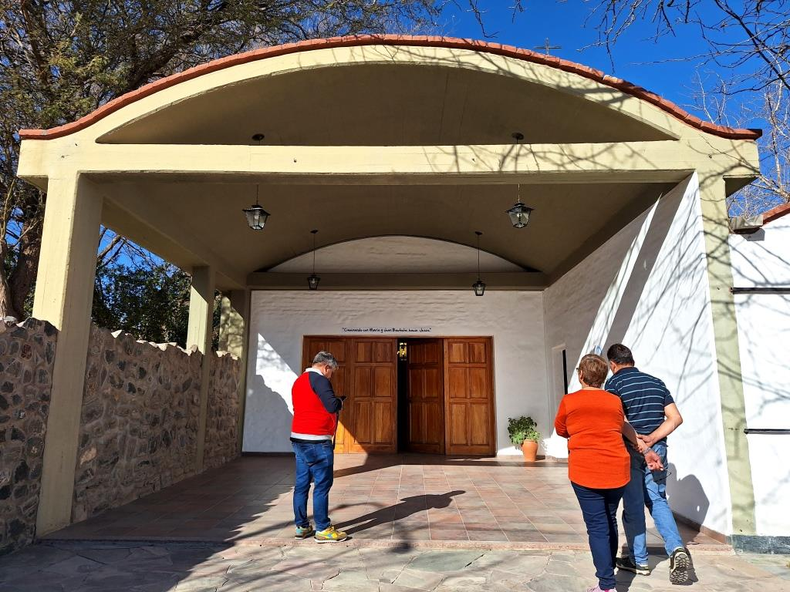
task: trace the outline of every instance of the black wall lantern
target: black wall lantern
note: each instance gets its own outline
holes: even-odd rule
[[[510,218],[513,227],[518,228],[522,228],[526,227],[529,221],[530,215],[533,210],[534,209],[527,206],[521,202],[520,193],[520,183],[517,184],[517,203],[512,207],[506,211]],[[514,132],[512,135],[518,146],[525,136],[520,132]]]
[[[307,278],[309,290],[317,290],[321,278],[315,273],[316,244],[316,235],[319,230],[315,229],[310,232],[313,236],[313,270],[311,275]]]
[[[249,208],[243,209],[249,227],[254,230],[262,230],[264,227],[270,215],[259,205],[259,184],[256,184],[256,203]],[[260,144],[265,136],[259,133],[252,136],[252,139]]]
[[[479,231],[474,231],[477,236],[477,261],[478,277],[476,282],[472,285],[474,292],[476,296],[483,296],[486,288],[486,284],[481,280],[480,275],[480,237],[483,233]]]

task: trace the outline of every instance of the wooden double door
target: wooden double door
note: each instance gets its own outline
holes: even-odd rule
[[[333,388],[338,395],[346,395],[347,399],[340,417],[335,450],[340,453],[394,453],[401,449],[417,452],[454,455],[487,455],[495,453],[494,402],[492,379],[492,351],[490,338],[409,339],[407,361],[398,360],[398,340],[394,338],[304,337],[303,364],[306,368],[317,352],[323,350],[332,352],[340,366],[332,378]],[[408,442],[398,442],[398,394],[407,398],[408,414]],[[398,384],[398,364],[407,364],[407,372],[400,375],[407,380],[407,388]]]

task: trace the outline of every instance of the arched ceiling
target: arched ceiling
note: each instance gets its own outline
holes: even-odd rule
[[[591,101],[584,96],[520,80],[506,73],[494,74],[462,68],[395,64],[362,64],[298,71],[266,78],[258,78],[207,92],[147,115],[100,138],[104,143],[251,144],[254,133],[265,133],[265,144],[306,145],[418,145],[505,144],[512,142],[511,132],[521,131],[527,143],[634,141],[670,139],[669,135],[604,104]]]
[[[477,248],[428,238],[405,236],[382,236],[352,240],[317,248],[315,254],[315,267],[323,273],[465,273],[477,271]],[[481,272],[505,273],[526,271],[522,267],[481,249],[479,263]],[[314,259],[312,251],[282,263],[266,271],[278,273],[300,273],[309,274],[313,269]]]

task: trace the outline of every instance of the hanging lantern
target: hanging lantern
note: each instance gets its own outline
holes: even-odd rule
[[[513,227],[518,228],[522,228],[526,227],[529,221],[530,213],[534,210],[522,203],[520,195],[520,182],[517,185],[517,202],[509,209],[505,211],[509,216]],[[517,150],[520,143],[524,136],[521,132],[513,132],[511,135],[517,145]],[[517,164],[518,153],[517,151],[516,156],[516,162]]]
[[[256,198],[256,204],[243,210],[245,214],[249,227],[254,230],[261,230],[263,229],[270,214],[267,212],[258,204]]]
[[[474,232],[477,236],[477,265],[478,277],[476,282],[472,285],[474,292],[476,296],[483,296],[486,288],[486,284],[481,280],[480,275],[480,237],[483,233],[479,231]]]
[[[249,227],[254,230],[262,230],[264,227],[270,215],[259,204],[259,184],[256,184],[256,203],[250,207],[243,210]],[[259,146],[265,136],[261,133],[257,133],[252,136],[252,140],[257,142]]]
[[[522,228],[526,227],[529,221],[531,212],[534,210],[519,201],[515,205],[506,211],[510,218],[513,227],[518,228]]]
[[[321,278],[315,273],[316,242],[316,235],[319,230],[315,229],[310,232],[313,236],[313,270],[311,275],[307,278],[308,286],[309,290],[313,291],[318,289],[318,286]]]

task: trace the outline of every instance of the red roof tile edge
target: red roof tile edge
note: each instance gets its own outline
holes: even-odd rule
[[[763,224],[769,223],[786,215],[790,214],[790,203],[787,203],[776,207],[763,213]]]
[[[116,98],[76,121],[49,129],[21,129],[18,136],[23,139],[52,139],[62,137],[83,129],[127,105],[171,86],[218,70],[253,61],[294,53],[319,49],[369,45],[397,45],[465,49],[494,54],[546,65],[591,79],[614,88],[650,103],[667,112],[686,124],[711,134],[730,139],[757,139],[762,135],[761,130],[731,128],[704,121],[658,95],[638,86],[618,78],[611,77],[600,71],[574,62],[516,47],[474,40],[434,36],[369,35],[361,35],[311,40],[258,49],[217,59],[156,81]]]

